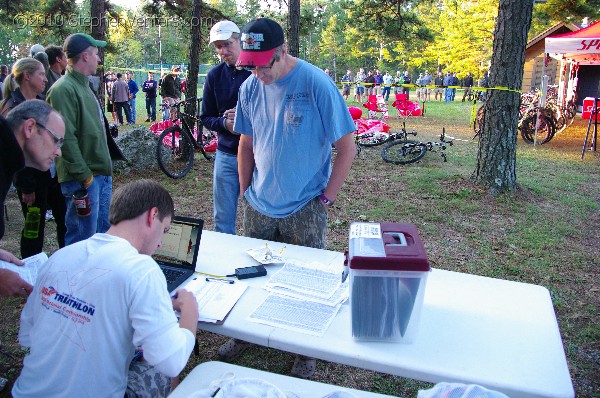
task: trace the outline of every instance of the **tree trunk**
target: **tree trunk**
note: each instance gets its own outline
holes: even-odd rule
[[[188,75],[186,81],[186,87],[185,98],[196,97],[197,95],[198,74],[199,70],[200,50],[201,35],[200,26],[202,6],[202,0],[194,0],[193,3],[190,35],[191,39],[189,54]],[[191,115],[195,115],[197,110],[196,107],[197,101],[192,101],[185,105],[185,112]],[[193,124],[194,120],[188,120],[190,126]]]
[[[289,29],[287,37],[288,37],[287,44],[287,50],[289,54],[295,57],[299,57],[299,48],[300,16],[300,0],[290,0],[289,2],[288,25]]]
[[[98,23],[93,23],[92,26],[91,36],[96,39],[104,41],[106,36],[105,15],[105,5],[104,0],[91,0],[91,21],[98,21]],[[104,67],[104,48],[98,48],[98,55],[100,59],[98,74],[100,79],[97,93],[101,108],[105,110],[105,81],[104,76],[105,72]]]
[[[509,0],[500,0],[498,16],[494,34],[493,53],[489,76],[489,87],[507,87],[511,90],[488,90],[487,95],[487,100],[485,104],[485,111],[478,148],[477,165],[472,177],[476,183],[488,189],[489,194],[496,195],[503,192],[512,191],[517,188],[516,161],[517,130],[520,93],[516,91],[521,89],[527,39],[527,35],[531,21],[533,5],[533,1]]]

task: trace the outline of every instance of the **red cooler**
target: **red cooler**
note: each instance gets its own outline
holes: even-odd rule
[[[358,340],[381,341],[391,341],[405,343],[410,343],[415,339],[424,297],[426,282],[430,267],[426,253],[415,226],[411,224],[385,223],[362,223],[354,222],[350,228],[349,250],[346,257],[350,280],[350,297],[352,332],[354,338]]]
[[[594,102],[594,97],[586,97],[583,102],[582,111],[582,118],[585,119],[590,119],[593,108]],[[596,113],[595,119],[598,120],[598,113]],[[600,99],[597,104],[600,108]]]

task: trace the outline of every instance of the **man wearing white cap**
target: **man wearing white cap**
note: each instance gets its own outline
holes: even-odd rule
[[[224,20],[217,23],[211,28],[209,43],[213,44],[222,62],[208,72],[204,85],[201,120],[204,126],[218,134],[218,144],[216,154],[213,177],[213,211],[215,223],[215,231],[231,234],[236,234],[237,203],[240,191],[239,184],[237,155],[239,142],[239,134],[234,133],[233,126],[239,88],[244,81],[250,76],[251,72],[236,68],[235,64],[241,51],[240,42],[240,30],[234,22]]]
[[[327,214],[348,174],[356,151],[352,132],[356,129],[344,100],[334,82],[318,68],[287,53],[283,31],[280,25],[266,17],[248,23],[242,30],[242,49],[236,65],[252,70],[253,76],[249,77],[240,88],[234,130],[241,133],[238,155],[241,193],[245,196],[242,201],[244,233],[250,237],[324,249],[326,244]],[[311,377],[315,370],[316,360],[298,355],[292,369],[292,375],[305,378]],[[332,144],[338,152],[332,166]]]

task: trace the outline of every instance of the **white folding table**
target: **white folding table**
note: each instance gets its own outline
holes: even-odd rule
[[[419,328],[415,342],[411,344],[355,341],[351,335],[349,303],[345,303],[324,336],[318,337],[247,321],[247,317],[268,294],[262,287],[268,280],[269,276],[247,280],[249,287],[230,313],[223,325],[199,324],[200,329],[270,347],[334,362],[399,376],[435,383],[443,381],[476,384],[505,393],[511,397],[545,397],[570,398],[575,396],[551,298],[547,289],[540,286],[442,270],[434,268],[428,278]],[[232,274],[235,268],[256,265],[256,261],[245,252],[249,249],[263,247],[266,241],[208,231],[203,231],[196,271],[219,275]],[[286,244],[285,258],[307,262],[318,261],[325,264],[342,264],[344,256],[340,253]],[[284,244],[269,242],[271,249],[278,250]],[[279,269],[280,265],[266,266],[269,273]]]
[[[220,379],[227,373],[231,373],[236,379],[247,378],[261,379],[270,383],[276,387],[284,393],[292,393],[299,398],[320,398],[332,393],[341,391],[349,393],[352,397],[361,398],[389,398],[392,396],[379,394],[321,383],[263,371],[211,360],[210,362],[205,362],[195,367],[181,383],[169,396],[169,398],[189,398],[194,397],[194,393],[205,391],[209,388],[212,381]],[[208,391],[209,395],[213,391]]]

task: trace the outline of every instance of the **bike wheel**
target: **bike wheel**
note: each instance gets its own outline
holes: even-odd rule
[[[390,140],[390,136],[389,132],[371,132],[367,133],[357,134],[357,139],[358,145],[366,147],[372,147],[384,144]]]
[[[200,136],[198,140],[199,147],[202,154],[206,160],[214,160],[216,152],[217,144],[217,134],[213,131],[206,129],[203,125],[199,124],[201,132]]]
[[[536,142],[541,145],[551,140],[555,132],[555,126],[551,119],[543,115],[539,115],[539,123],[537,131],[536,128],[536,114],[531,114],[522,121],[521,128],[521,136],[526,143],[532,144]]]
[[[165,129],[161,134],[157,146],[157,158],[160,169],[168,176],[175,179],[183,177],[189,172],[193,165],[194,155],[195,149],[192,137],[179,126],[175,125]]]
[[[421,142],[410,140],[399,140],[391,143],[383,148],[381,152],[381,155],[384,161],[396,164],[407,164],[416,162],[422,158],[426,153],[426,146]]]

